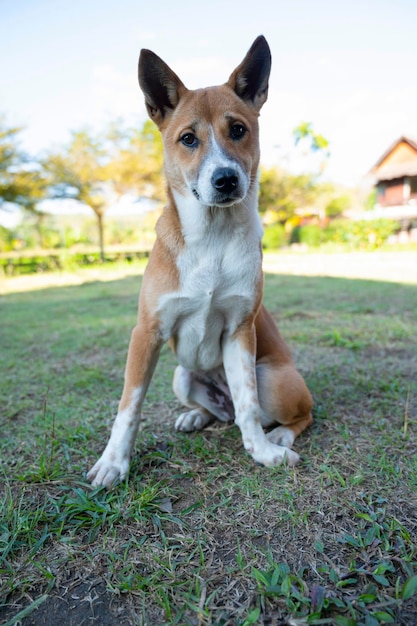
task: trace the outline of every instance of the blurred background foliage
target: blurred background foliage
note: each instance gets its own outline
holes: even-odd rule
[[[20,251],[38,249],[80,249],[84,246],[98,246],[101,259],[105,259],[105,247],[113,245],[149,248],[152,243],[154,226],[166,199],[163,172],[163,147],[160,133],[149,119],[137,128],[128,126],[120,119],[112,122],[100,132],[85,128],[72,132],[67,144],[36,157],[21,151],[19,139],[21,128],[8,126],[4,115],[0,120],[0,208],[11,213],[19,211],[20,221],[13,227],[0,226],[0,252]],[[398,227],[398,223],[387,220],[353,220],[346,216],[355,208],[361,211],[374,208],[374,194],[361,197],[357,190],[343,188],[323,179],[330,152],[329,141],[314,130],[311,123],[303,122],[293,131],[294,143],[305,155],[313,153],[319,156],[314,170],[295,174],[281,167],[260,168],[259,208],[264,227],[264,248],[274,250],[291,245],[320,246],[334,244],[352,247],[376,247],[382,245]],[[122,200],[130,199],[130,211],[124,213]],[[66,208],[65,215],[59,209],[64,201]]]

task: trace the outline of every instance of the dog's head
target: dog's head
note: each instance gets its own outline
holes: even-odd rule
[[[159,57],[149,50],[142,50],[139,59],[139,84],[145,96],[146,106],[150,117],[160,129],[164,138],[165,166],[168,183],[180,196],[195,197],[201,205],[227,207],[242,202],[256,185],[256,178],[259,161],[259,141],[258,118],[259,112],[267,97],[271,60],[270,49],[264,37],[258,36],[242,62],[233,72],[224,85],[189,91],[176,74]]]

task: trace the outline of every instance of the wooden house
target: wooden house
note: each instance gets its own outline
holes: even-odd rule
[[[380,215],[401,220],[417,218],[417,142],[403,135],[392,144],[369,172],[374,176],[377,195],[375,208]]]

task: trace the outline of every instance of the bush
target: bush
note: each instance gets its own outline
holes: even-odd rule
[[[316,224],[308,224],[310,225],[301,226],[299,225],[295,226],[291,232],[290,240],[290,244],[304,244],[311,247],[317,247],[326,241],[325,233],[326,231],[320,226]]]
[[[345,194],[332,198],[325,208],[326,216],[332,218],[337,217],[341,215],[350,208],[351,204],[351,200],[350,196]]]
[[[299,230],[299,242],[307,245],[313,247],[317,247],[321,245],[324,241],[325,235],[324,236],[325,231],[318,225],[312,224],[310,225],[302,226]]]
[[[275,224],[266,227],[264,231],[263,242],[263,248],[269,250],[276,250],[287,245],[288,241],[284,226],[280,224]]]
[[[302,226],[296,226],[291,233],[290,243],[300,243],[312,247],[317,247],[323,244],[330,243],[345,246],[354,249],[372,249],[377,248],[384,244],[392,234],[396,232],[399,228],[398,223],[394,220],[383,219],[373,220],[361,220],[355,221],[344,219],[339,219],[331,222],[327,228],[323,228],[318,225],[313,224]]]
[[[0,225],[0,252],[5,252],[9,251],[13,249],[14,233],[10,230]]]
[[[398,224],[395,220],[381,219],[376,220],[360,220],[356,221],[344,220],[338,220],[333,222],[326,230],[326,241],[346,245],[352,248],[377,248],[384,244],[390,236],[398,230]]]

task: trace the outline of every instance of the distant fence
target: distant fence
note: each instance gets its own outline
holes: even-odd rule
[[[0,273],[6,276],[51,271],[61,271],[77,267],[87,266],[102,263],[100,253],[95,247],[94,249],[76,250],[48,250],[26,251],[0,253]],[[117,247],[109,247],[105,252],[105,262],[131,262],[138,259],[148,258],[151,249],[132,249]]]

